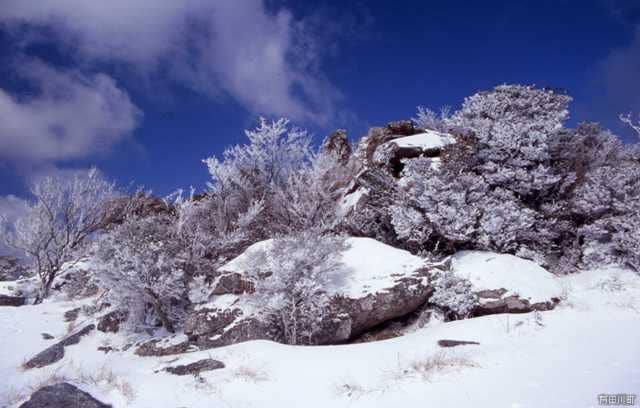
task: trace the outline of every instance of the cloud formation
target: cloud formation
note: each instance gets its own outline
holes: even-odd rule
[[[311,54],[307,51],[314,40],[305,31],[304,21],[296,21],[287,10],[272,11],[260,0],[225,1],[221,0],[112,0],[108,2],[79,0],[44,0],[37,2],[18,0],[5,0],[0,20],[7,27],[45,27],[55,32],[55,39],[74,51],[84,61],[118,61],[134,68],[139,73],[147,74],[160,72],[208,96],[218,96],[222,90],[254,113],[286,115],[296,120],[325,124],[331,117],[341,94],[319,71],[320,47],[311,47],[319,52]]]
[[[54,69],[37,60],[22,60],[18,63],[15,70],[35,91],[35,96],[17,97],[0,88],[0,159],[12,162],[44,163],[81,158],[105,151],[128,136],[137,124],[140,112],[130,100],[126,92],[120,89],[112,78],[104,74],[84,75],[75,70],[63,71]]]

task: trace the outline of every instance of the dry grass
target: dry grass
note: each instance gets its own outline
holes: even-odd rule
[[[464,368],[472,368],[479,367],[478,364],[466,357],[450,355],[444,351],[439,351],[423,358],[416,359],[407,364],[402,364],[398,360],[398,365],[387,373],[387,377],[392,381],[397,382],[412,378],[428,381],[435,375],[441,373],[453,370],[458,370]]]
[[[338,397],[345,397],[357,399],[372,391],[367,389],[360,384],[352,380],[341,382],[335,385],[334,393]]]
[[[97,387],[105,391],[118,390],[123,397],[129,402],[133,401],[136,395],[134,390],[130,383],[119,377],[109,367],[103,366],[94,372],[86,371],[70,362],[68,366],[60,366],[54,369],[45,370],[42,375],[30,383],[20,390],[14,389],[10,390],[9,395],[0,400],[0,406],[5,407],[15,406],[20,402],[25,400],[33,393],[41,388],[63,382],[67,382],[77,384],[83,384]],[[62,371],[66,368],[65,372]]]
[[[269,380],[269,377],[265,371],[255,367],[251,367],[247,365],[240,365],[231,371],[232,378],[243,381],[257,383]]]

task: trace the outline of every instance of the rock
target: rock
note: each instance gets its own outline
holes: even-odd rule
[[[214,295],[234,294],[251,293],[254,291],[253,283],[243,278],[241,274],[237,273],[222,273],[215,281],[212,293]]]
[[[14,281],[19,279],[27,275],[27,270],[25,266],[21,264],[19,260],[12,256],[0,256],[0,281]]]
[[[68,346],[78,344],[81,338],[95,329],[95,325],[90,324],[73,334],[65,338],[61,341],[49,347],[32,358],[25,363],[24,362],[24,367],[28,369],[39,368],[50,365],[60,360],[64,357],[64,348]]]
[[[425,268],[423,260],[407,252],[368,238],[351,238],[347,240],[349,248],[343,253],[346,283],[330,298],[329,311],[320,323],[320,328],[310,342],[314,344],[333,344],[346,342],[387,321],[414,312],[425,304],[432,291],[429,282],[429,271]],[[229,294],[214,297],[212,301],[195,307],[185,320],[184,331],[190,342],[202,349],[224,346],[240,342],[259,339],[281,341],[281,334],[276,323],[248,304],[251,293],[237,295]],[[253,245],[244,253],[221,268],[229,272],[242,273],[235,269],[243,266],[242,258],[255,248],[267,246],[267,240]],[[370,261],[362,261],[362,257],[370,257]],[[390,264],[379,261],[393,259]]]
[[[197,351],[197,348],[190,342],[186,336],[182,335],[177,335],[162,339],[153,339],[138,345],[135,351],[136,355],[145,357],[150,356],[162,356],[187,353],[185,352]],[[131,346],[125,346],[124,351],[125,351]]]
[[[117,333],[120,329],[121,324],[127,320],[128,316],[128,311],[118,310],[113,310],[99,318],[97,329],[102,332]]]
[[[384,170],[375,168],[361,171],[353,182],[351,187],[347,190],[342,200],[340,209],[342,217],[338,229],[349,235],[371,237],[388,244],[395,244],[396,235],[388,208],[399,200],[396,180]]]
[[[92,274],[90,271],[74,268],[70,268],[58,276],[53,286],[54,289],[64,292],[69,299],[81,299],[94,296],[99,292],[99,288],[93,280]]]
[[[541,311],[552,310],[559,302],[559,298],[553,298],[546,302],[531,303],[526,299],[522,299],[516,295],[511,296],[500,299],[481,302],[473,311],[471,315],[478,316],[506,313],[512,313],[516,314],[521,313],[526,313],[534,311]]]
[[[465,345],[477,345],[481,344],[479,342],[471,341],[452,340],[446,339],[441,339],[443,340],[438,340],[437,344],[441,347],[446,348],[455,347]]]
[[[172,367],[167,367],[163,370],[172,374],[181,376],[184,375],[192,375],[196,376],[204,371],[208,371],[225,368],[225,364],[217,360],[211,359],[204,359],[199,361],[192,363],[184,365],[180,365]]]
[[[393,135],[404,136],[408,136],[416,134],[421,132],[421,130],[414,127],[413,121],[407,120],[402,120],[400,121],[396,121],[390,122],[386,125],[386,129],[389,133]]]
[[[29,400],[22,404],[19,408],[60,408],[64,407],[73,408],[110,408],[112,405],[105,404],[97,400],[87,393],[68,383],[59,383],[41,388],[32,394]]]
[[[74,322],[78,317],[81,310],[81,308],[75,308],[70,310],[69,310],[64,313],[64,321],[67,322]]]
[[[472,312],[472,316],[479,316],[504,313],[528,313],[536,310],[541,311],[553,309],[559,301],[562,289],[556,278],[549,272],[534,262],[511,255],[479,251],[462,251],[452,257],[451,270],[455,275],[468,280],[472,284],[472,289],[478,298],[478,304]]]
[[[18,296],[0,295],[0,306],[7,306],[16,307],[24,305],[26,303],[26,299],[24,297]]]
[[[322,151],[333,153],[341,164],[346,164],[349,160],[352,153],[352,149],[347,137],[347,132],[343,129],[338,129],[330,134],[324,141],[322,145]]]
[[[54,339],[54,336],[51,335],[47,333],[41,333],[42,338],[45,340],[49,340]]]

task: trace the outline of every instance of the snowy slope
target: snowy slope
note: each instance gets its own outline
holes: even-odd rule
[[[637,393],[640,388],[640,279],[637,274],[616,269],[605,269],[561,278],[564,302],[555,310],[541,313],[538,320],[533,314],[488,316],[429,327],[402,337],[380,342],[338,346],[306,347],[287,346],[265,341],[254,341],[227,347],[175,356],[142,358],[134,355],[133,350],[104,353],[95,349],[107,345],[119,348],[133,340],[119,335],[95,332],[83,339],[79,345],[67,347],[65,359],[51,367],[24,372],[17,369],[21,361],[44,347],[39,332],[48,332],[57,336],[63,332],[62,313],[74,304],[50,302],[41,305],[16,308],[0,308],[0,319],[3,329],[0,339],[0,397],[11,397],[52,376],[66,377],[97,397],[118,407],[316,407],[467,407],[471,408],[488,407],[596,407],[598,393]],[[224,361],[226,368],[202,374],[200,380],[189,376],[177,377],[158,370],[170,365],[184,364],[210,357]],[[474,340],[481,344],[448,349],[445,356],[437,345],[438,339]],[[426,372],[420,368],[428,361],[441,361],[442,368]]]
[[[557,298],[561,296],[562,289],[556,277],[535,263],[509,254],[499,254],[491,252],[475,251],[462,251],[453,256],[452,263],[452,271],[458,276],[467,279],[471,282],[473,291],[489,290],[503,288],[507,290],[506,296],[518,294],[520,298],[527,299],[532,303],[545,302],[552,298]]]

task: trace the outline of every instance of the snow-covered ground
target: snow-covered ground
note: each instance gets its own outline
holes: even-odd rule
[[[132,348],[106,354],[96,349],[102,345],[120,348],[131,341],[118,334],[91,333],[77,345],[67,347],[64,359],[50,367],[25,371],[19,368],[23,361],[56,340],[42,340],[40,333],[45,332],[57,337],[66,333],[63,313],[81,303],[50,301],[38,306],[2,307],[0,313],[0,398],[15,401],[32,387],[54,378],[66,378],[96,397],[117,407],[452,407],[596,407],[598,393],[638,393],[640,389],[640,277],[632,272],[611,268],[556,279],[562,290],[563,301],[554,311],[517,315],[496,315],[429,326],[402,337],[379,342],[339,346],[297,347],[262,341],[254,341],[217,349],[165,357],[137,357]],[[190,376],[180,377],[158,371],[167,366],[187,363],[210,357],[223,361],[227,368],[202,374],[200,380]],[[481,344],[444,349],[436,344],[441,339],[477,341]]]

